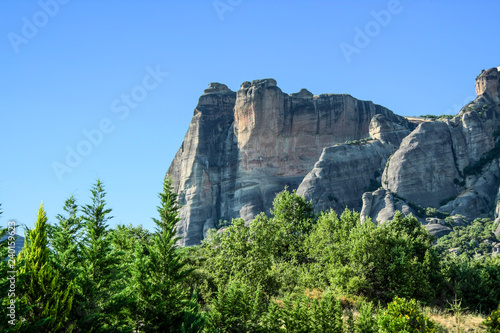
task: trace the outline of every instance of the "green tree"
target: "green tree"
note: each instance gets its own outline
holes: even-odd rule
[[[248,285],[237,280],[233,280],[228,282],[227,286],[221,286],[217,294],[210,304],[210,310],[208,314],[208,318],[207,328],[208,332],[248,332],[253,323],[250,321],[252,309],[252,297],[250,289]]]
[[[315,217],[313,207],[311,202],[306,202],[304,198],[296,194],[295,189],[291,194],[285,187],[285,190],[277,194],[273,202],[273,207],[270,212],[273,216],[271,223],[275,224],[277,231],[271,239],[275,246],[277,259],[281,258],[288,261],[294,259],[300,262],[306,261],[307,255],[304,247],[304,243],[312,229],[315,222]]]
[[[500,298],[500,256],[493,257],[489,256],[476,257],[470,258],[466,253],[459,256],[446,256],[442,262],[441,268],[446,284],[447,297],[450,301],[455,296],[463,301],[464,306],[472,310],[476,310],[482,312],[488,312],[494,310],[498,305]]]
[[[22,331],[53,332],[71,331],[72,327],[65,326],[68,319],[67,317],[72,307],[74,291],[74,286],[72,281],[67,287],[61,284],[58,270],[52,266],[49,260],[49,252],[47,236],[47,218],[42,204],[41,204],[34,229],[28,231],[24,247],[19,255],[22,263],[18,269],[18,275],[20,278],[19,288],[15,291],[19,298],[20,307],[24,308],[26,312],[21,320],[18,321],[17,329]]]
[[[76,278],[79,272],[80,248],[79,250],[80,231],[83,225],[82,218],[77,216],[78,206],[74,197],[72,196],[65,201],[63,209],[66,213],[66,217],[59,213],[56,217],[57,224],[49,228],[50,241],[53,251],[53,264],[57,267],[61,274],[61,282],[67,285]]]
[[[311,308],[312,314],[313,330],[310,332],[325,333],[330,333],[343,332],[343,323],[342,319],[343,313],[340,302],[334,295],[332,291],[329,289],[322,293],[320,298],[313,298]]]
[[[184,311],[184,317],[183,322],[181,328],[181,333],[197,333],[202,331],[205,325],[206,321],[205,315],[201,314],[199,305],[198,300],[198,295],[196,289],[193,292],[190,300]]]
[[[136,249],[147,246],[152,244],[152,237],[151,233],[140,225],[136,228],[131,225],[119,225],[114,229],[110,230],[110,235],[113,254],[117,260],[116,269],[121,273],[117,278],[127,283],[133,279],[133,272],[136,261]],[[120,325],[131,327],[135,326],[134,314],[138,311],[135,300],[133,296],[133,290],[128,286],[120,286],[115,297],[117,304],[121,304],[119,311],[120,317],[123,321]]]
[[[325,283],[353,294],[362,294],[377,300],[389,301],[396,295],[427,300],[432,299],[434,288],[439,287],[439,259],[436,252],[432,248],[432,238],[414,217],[410,216],[404,217],[398,212],[392,222],[376,226],[369,220],[361,223],[358,213],[346,209],[339,219],[333,211],[320,215],[318,222],[308,239],[307,244],[310,256],[314,261],[311,269],[318,273],[317,281],[321,284]]]
[[[185,312],[191,310],[185,309],[189,302],[188,295],[182,284],[191,271],[185,267],[186,263],[180,252],[176,243],[179,239],[176,234],[176,225],[179,221],[179,207],[177,201],[177,194],[173,192],[172,182],[170,178],[165,178],[163,185],[163,192],[159,194],[161,205],[157,207],[160,219],[152,218],[156,225],[156,231],[153,237],[152,245],[139,244],[136,249],[136,259],[132,269],[132,287],[133,293],[136,297],[136,310],[134,319],[137,329],[147,332],[180,332],[183,322],[185,327],[190,327],[189,323],[184,322]]]
[[[392,222],[376,226],[370,222],[366,222],[352,231],[350,235],[351,241],[350,261],[356,276],[362,277],[363,284],[354,283],[357,277],[352,277],[350,282],[353,290],[383,301],[388,301],[395,296],[414,298],[422,300],[431,300],[434,295],[434,288],[439,286],[439,260],[436,253],[432,248],[432,238],[413,216],[402,217],[398,212]]]
[[[117,268],[117,257],[112,250],[108,221],[112,218],[109,214],[113,211],[106,206],[104,186],[98,179],[91,189],[91,203],[82,207],[84,226],[84,237],[81,248],[82,258],[81,272],[78,279],[79,288],[78,303],[78,325],[83,331],[93,330],[99,332],[111,331],[111,326],[119,325],[116,321],[122,308],[117,299],[125,282],[119,278],[121,273]]]
[[[274,286],[267,273],[268,270],[271,266],[271,256],[266,252],[266,248],[252,238],[249,227],[245,226],[244,219],[235,219],[231,226],[227,227],[223,232],[211,232],[204,243],[207,258],[206,267],[211,273],[218,287],[224,286],[231,280],[238,280],[255,288],[259,285],[263,286],[268,293]]]
[[[374,308],[372,302],[363,302],[359,309],[359,315],[356,319],[355,326],[355,332],[360,333],[378,333],[378,328],[376,319],[374,316]]]
[[[410,333],[425,332],[435,332],[437,331],[435,323],[429,318],[422,313],[419,303],[413,299],[407,300],[404,298],[395,297],[393,301],[389,303],[386,310],[378,316],[379,332],[388,333],[393,333],[406,332]]]

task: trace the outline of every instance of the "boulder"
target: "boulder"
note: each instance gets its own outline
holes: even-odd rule
[[[424,226],[429,232],[431,235],[437,238],[439,238],[449,234],[452,230],[451,228],[440,224],[428,224]]]

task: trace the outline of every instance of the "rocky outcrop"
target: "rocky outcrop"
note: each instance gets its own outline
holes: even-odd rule
[[[220,221],[241,217],[248,221],[262,211],[269,212],[274,196],[286,186],[313,202],[316,211],[331,209],[342,210],[346,207],[360,211],[363,221],[369,218],[378,223],[392,219],[396,210],[416,215],[432,234],[441,236],[451,231],[450,226],[459,225],[478,217],[498,217],[500,213],[497,203],[500,198],[500,83],[498,68],[481,72],[476,81],[477,98],[463,108],[455,118],[434,121],[402,118],[384,107],[343,94],[315,95],[305,89],[289,95],[281,91],[274,79],[267,79],[243,82],[239,90],[233,93],[225,84],[211,83],[200,98],[184,140],[167,173],[171,177],[181,205],[181,220],[178,225],[181,246],[198,244],[209,229],[220,225]],[[444,216],[453,217],[444,224]]]
[[[368,190],[380,187],[381,176],[388,158],[394,153],[402,139],[410,133],[409,129],[412,125],[406,122],[402,123],[391,120],[380,114],[373,117],[370,123],[369,134],[372,139],[342,144],[324,149],[320,158],[312,170],[306,176],[298,188],[297,193],[313,203],[316,211],[322,211],[331,208],[340,211],[348,207],[359,211],[362,207],[362,194]]]
[[[480,73],[476,82],[477,98],[462,109],[459,115],[450,120],[443,120],[421,123],[413,132],[403,139],[399,148],[390,159],[383,173],[382,185],[386,193],[394,193],[409,206],[425,208],[430,207],[453,216],[461,216],[470,221],[478,217],[492,216],[496,205],[500,182],[500,143],[498,139],[500,131],[499,77],[497,67]],[[377,208],[367,199],[361,214],[365,217],[392,219],[394,200],[392,196],[381,202]],[[364,194],[368,198],[370,194]]]
[[[401,211],[405,216],[411,213],[414,214],[416,213],[409,207],[407,203],[392,195],[392,193],[384,189],[379,189],[373,192],[367,192],[362,195],[362,209],[360,215],[363,222],[369,218],[376,223],[383,223],[393,218],[396,211]]]
[[[181,244],[193,245],[199,243],[208,229],[215,226],[218,217],[229,213],[230,207],[220,206],[219,202],[227,202],[233,198],[235,189],[235,181],[234,177],[237,167],[238,155],[236,138],[232,129],[234,118],[233,111],[236,98],[236,93],[230,90],[224,85],[217,83],[211,83],[200,98],[184,140],[167,173],[172,178],[175,191],[179,194],[179,202],[183,206],[180,211],[181,222],[177,227],[179,235],[183,238]]]
[[[361,101],[344,94],[330,94],[314,95],[305,89],[290,95],[282,92],[272,78],[243,83],[237,93],[230,90],[223,84],[211,83],[200,99],[186,136],[167,173],[171,177],[181,205],[181,218],[178,229],[182,245],[194,245],[201,241],[207,229],[217,225],[219,221],[241,217],[248,221],[262,211],[269,212],[275,194],[287,186],[291,189],[296,189],[321,155],[324,148],[348,141],[369,138],[370,122],[375,115],[381,115],[388,121],[407,127],[408,121],[385,108],[368,101]],[[380,142],[373,144],[375,152],[382,149]],[[378,164],[384,164],[374,152],[374,159],[379,159]],[[362,146],[350,149],[359,151],[364,150]],[[358,191],[365,191],[367,187],[361,186]]]
[[[486,94],[491,98],[498,102],[500,101],[499,98],[500,93],[499,74],[500,67],[496,68],[492,68],[486,71],[484,69],[481,73],[476,79],[476,94],[479,96]]]
[[[384,188],[410,201],[415,202],[425,207],[438,207],[441,200],[458,195],[458,191],[453,181],[459,176],[452,149],[452,139],[446,123],[438,121],[423,123],[407,137],[403,140],[400,147],[391,158],[387,167],[384,171],[382,183]]]
[[[494,234],[498,237],[500,237],[500,189],[496,199],[495,218],[495,222],[493,230]]]
[[[428,224],[424,226],[429,232],[429,233],[437,238],[442,237],[449,234],[452,230],[450,227],[439,224]]]

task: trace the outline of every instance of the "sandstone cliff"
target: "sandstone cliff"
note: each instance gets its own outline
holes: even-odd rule
[[[361,101],[344,94],[330,94],[314,95],[305,89],[290,95],[282,92],[273,78],[243,83],[237,93],[230,90],[224,84],[212,83],[199,100],[186,136],[167,173],[171,176],[181,204],[181,222],[177,225],[182,245],[198,244],[208,229],[216,226],[219,221],[241,217],[248,221],[261,211],[268,212],[275,194],[287,186],[291,189],[296,189],[321,155],[324,148],[348,141],[363,139],[369,137],[371,119],[377,114],[402,128],[410,128],[411,124],[404,118],[396,115],[387,109],[368,101]],[[361,193],[369,188],[363,187]]]
[[[314,95],[305,89],[289,95],[281,91],[274,79],[257,80],[243,83],[237,92],[232,91],[225,85],[213,82],[200,98],[184,141],[167,172],[172,178],[182,206],[178,229],[182,245],[198,244],[209,228],[216,227],[220,221],[241,217],[248,221],[261,211],[268,212],[275,194],[287,186],[312,201],[317,211],[328,209],[342,210],[347,207],[361,211],[362,220],[369,218],[378,223],[392,219],[396,210],[416,215],[432,234],[440,237],[450,232],[452,226],[461,225],[478,217],[498,217],[500,213],[500,86],[498,68],[493,68],[481,73],[476,79],[477,98],[463,108],[455,118],[434,121],[410,120],[396,115],[384,107],[343,94]]]

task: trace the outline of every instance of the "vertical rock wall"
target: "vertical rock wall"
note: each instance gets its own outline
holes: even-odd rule
[[[269,212],[275,194],[287,186],[291,189],[296,189],[321,155],[323,148],[350,140],[356,140],[369,137],[370,120],[378,114],[401,123],[407,122],[404,118],[395,115],[387,109],[368,101],[360,101],[348,95],[334,94],[314,95],[305,89],[290,95],[282,92],[272,78],[243,83],[236,94],[222,84],[212,82],[200,99],[184,141],[167,173],[173,178],[175,190],[179,193],[182,219],[178,226],[182,246],[198,244],[204,238],[204,232],[219,221],[241,217],[248,221],[262,211]]]

